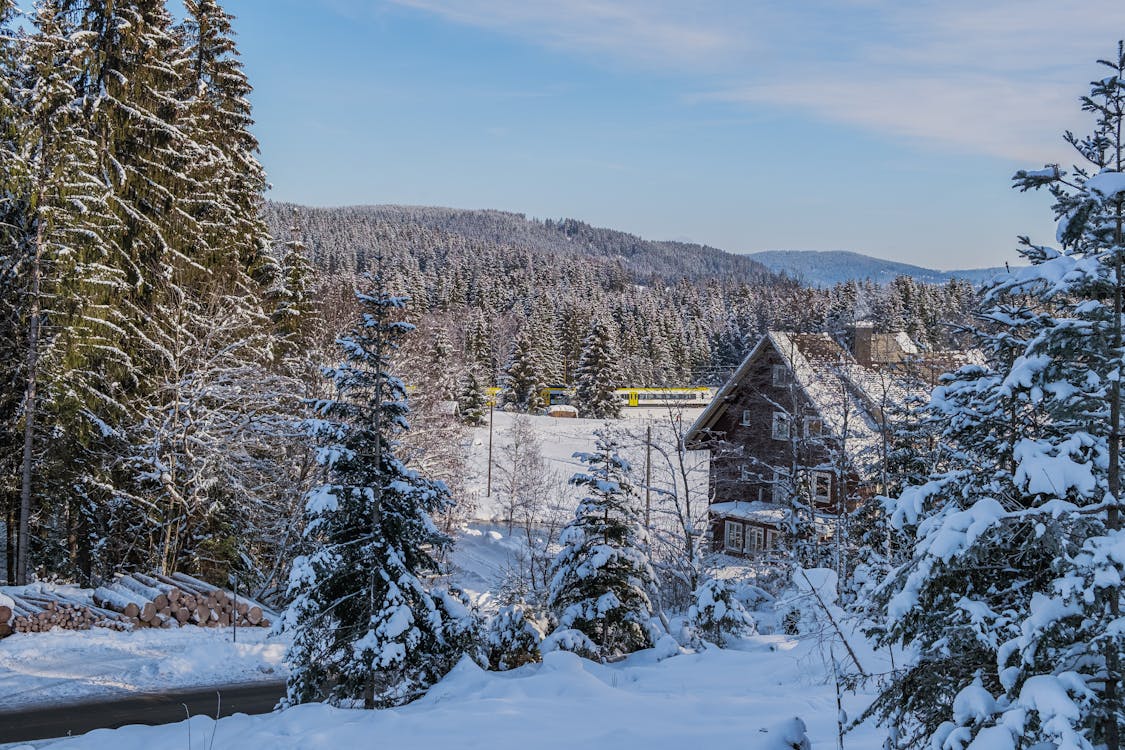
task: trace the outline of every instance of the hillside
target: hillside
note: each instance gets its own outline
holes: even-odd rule
[[[658,278],[666,281],[720,279],[736,283],[760,283],[774,276],[765,266],[751,258],[704,245],[667,241],[650,241],[621,231],[595,227],[574,219],[537,221],[522,214],[493,210],[468,210],[448,208],[388,205],[317,208],[300,207],[285,203],[269,203],[266,208],[266,215],[276,236],[283,237],[292,211],[297,207],[305,220],[318,227],[314,235],[335,231],[324,226],[323,222],[354,225],[361,234],[380,224],[399,226],[411,225],[496,246],[510,246],[553,257],[595,258],[617,263],[627,270],[635,283],[650,283]]]
[[[823,287],[850,280],[870,280],[879,284],[888,283],[898,276],[909,276],[919,282],[929,284],[942,284],[954,279],[963,280],[978,284],[988,280],[1005,269],[991,268],[941,271],[899,262],[881,259],[847,251],[796,251],[779,250],[754,253],[747,256],[775,272],[787,274],[810,285]]]
[[[974,303],[970,289],[932,286],[916,289],[866,284],[860,290],[812,289],[749,258],[694,244],[646,241],[628,233],[594,227],[576,220],[536,221],[515,213],[398,206],[315,208],[271,202],[263,210],[270,232],[279,245],[287,241],[294,218],[322,284],[351,287],[350,275],[370,271],[380,257],[389,285],[412,298],[412,309],[423,328],[451,342],[455,360],[474,368],[490,383],[499,383],[513,356],[513,342],[522,334],[533,340],[535,366],[542,382],[569,382],[594,318],[610,326],[617,355],[617,375],[622,382],[649,385],[720,383],[766,329],[837,330],[860,318],[907,330],[918,342],[944,346],[948,323],[966,319]],[[322,293],[323,299],[342,296],[339,289]]]

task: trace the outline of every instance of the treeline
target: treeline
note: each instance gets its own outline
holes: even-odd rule
[[[767,328],[841,333],[858,320],[873,320],[883,330],[906,330],[917,342],[935,349],[954,345],[957,325],[968,323],[977,300],[972,285],[958,280],[939,286],[921,284],[904,275],[888,285],[852,281],[827,289],[811,289],[746,258],[705,247],[676,243],[656,243],[571,220],[537,222],[506,212],[387,206],[317,209],[269,202],[264,215],[274,234],[282,237],[297,217],[313,262],[327,280],[367,272],[380,257],[388,269],[390,286],[412,297],[412,313],[448,335],[458,359],[491,385],[503,385],[521,344],[528,354],[538,383],[573,383],[584,340],[597,320],[609,330],[618,384],[647,386],[721,383]]]

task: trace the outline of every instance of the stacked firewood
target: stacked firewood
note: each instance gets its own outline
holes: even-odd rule
[[[23,591],[17,595],[5,595],[0,602],[0,637],[5,637],[13,633],[45,632],[57,627],[72,630],[85,630],[95,626],[124,630],[128,626],[120,620],[118,613],[72,598],[60,593],[40,590],[36,591]]]
[[[205,627],[268,627],[271,623],[268,610],[257,602],[216,587],[182,573],[174,573],[170,576],[134,573],[119,576],[111,583],[93,590],[93,600],[97,605],[120,613],[125,621],[137,627],[171,627],[190,624]]]

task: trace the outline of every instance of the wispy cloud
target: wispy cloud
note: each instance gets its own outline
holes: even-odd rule
[[[892,136],[919,139],[935,146],[1033,162],[1066,158],[1057,136],[1064,127],[1081,127],[1083,120],[1074,103],[1086,79],[1096,74],[1091,57],[1108,55],[1116,38],[1125,35],[1125,4],[1117,0],[1084,0],[1080,4],[1049,0],[910,0],[811,0],[787,2],[776,0],[527,0],[386,0],[389,4],[431,14],[454,23],[483,28],[582,57],[686,76],[700,96],[758,107],[782,108]]]

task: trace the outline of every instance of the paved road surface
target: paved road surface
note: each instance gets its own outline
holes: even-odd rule
[[[161,724],[181,721],[186,718],[185,705],[192,716],[203,714],[215,717],[218,700],[217,693],[221,694],[221,717],[236,713],[257,714],[270,712],[285,691],[284,682],[277,682],[174,691],[154,694],[145,693],[126,697],[52,707],[0,712],[0,744],[83,734],[97,728],[115,728],[131,724]]]

